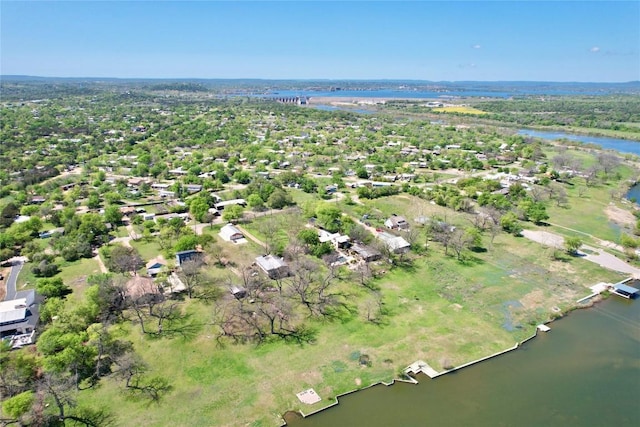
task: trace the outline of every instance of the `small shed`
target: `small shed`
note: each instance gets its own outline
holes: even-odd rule
[[[241,299],[246,297],[247,293],[246,289],[236,286],[232,286],[230,289],[231,294],[237,299]]]

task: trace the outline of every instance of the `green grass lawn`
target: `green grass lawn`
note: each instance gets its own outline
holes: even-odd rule
[[[606,208],[614,202],[610,194],[618,188],[620,184],[601,184],[587,187],[584,194],[580,197],[578,186],[583,185],[580,179],[576,179],[577,184],[572,187],[567,187],[569,199],[567,205],[559,207],[554,202],[548,203],[549,222],[592,235],[598,238],[618,243],[620,239],[621,227],[610,221],[605,212]],[[552,230],[561,234],[568,235],[566,230],[558,228]],[[576,212],[588,212],[588,215],[576,215]],[[617,202],[616,205],[622,206]]]
[[[144,261],[147,262],[152,259],[156,257],[162,253],[160,246],[155,239],[145,243],[144,239],[141,239],[137,241],[130,240],[131,246],[137,250]]]
[[[553,307],[567,308],[579,298],[588,294],[587,286],[602,280],[614,281],[620,276],[578,258],[552,262],[548,249],[527,240],[504,234],[497,237],[487,252],[472,254],[465,266],[436,248],[414,262],[412,268],[391,268],[380,266],[388,271],[376,280],[388,313],[380,326],[366,321],[364,305],[372,293],[360,285],[346,282],[340,285],[342,290],[349,293],[349,302],[360,309],[356,315],[334,322],[310,320],[310,325],[318,330],[316,343],[299,346],[275,340],[259,346],[251,345],[221,344],[216,339],[217,329],[211,323],[212,307],[197,301],[187,301],[186,306],[201,323],[197,337],[190,339],[150,339],[141,334],[138,326],[129,324],[122,327],[153,372],[171,379],[173,390],[157,405],[133,398],[125,392],[122,384],[112,379],[103,380],[99,388],[79,394],[83,403],[100,402],[114,411],[118,425],[188,425],[192,426],[231,425],[276,426],[280,424],[280,415],[288,410],[303,409],[306,413],[330,404],[337,394],[396,377],[401,369],[421,358],[439,371],[445,365],[458,365],[507,348],[533,333],[535,324],[553,317]],[[299,403],[294,394],[312,386],[324,400],[308,407]],[[371,367],[359,365],[359,355],[367,355],[371,361]]]
[[[76,261],[64,264],[61,266],[61,270],[56,277],[61,277],[64,283],[68,285],[72,288],[74,298],[78,299],[82,299],[83,294],[86,289],[86,278],[91,275],[100,273],[100,269],[98,263],[93,259],[81,259]]]

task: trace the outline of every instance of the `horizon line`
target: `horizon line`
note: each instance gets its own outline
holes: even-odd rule
[[[240,81],[244,80],[267,81],[332,82],[415,82],[438,83],[561,83],[566,84],[570,83],[583,84],[640,84],[640,80],[616,81],[588,81],[566,80],[524,80],[520,79],[508,80],[438,80],[416,79],[388,78],[284,78],[242,77],[124,77],[102,76],[46,76],[23,74],[0,74],[0,80],[7,78],[52,79],[80,79],[101,80],[105,79],[114,80],[175,80],[179,81],[198,80],[223,80]]]

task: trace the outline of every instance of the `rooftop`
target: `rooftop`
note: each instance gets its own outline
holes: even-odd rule
[[[256,262],[266,271],[275,270],[282,267],[286,267],[287,265],[283,260],[272,255],[267,255],[265,256],[260,256],[256,258]]]

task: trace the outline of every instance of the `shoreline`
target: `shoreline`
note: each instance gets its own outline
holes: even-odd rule
[[[407,383],[416,385],[420,382],[408,373],[407,372],[410,366],[403,370],[405,378],[393,378],[389,381],[382,380],[361,388],[355,389],[336,395],[328,405],[306,414],[301,410],[288,410],[281,415],[283,423],[278,427],[284,427],[288,426],[286,419],[288,414],[295,416],[299,416],[303,419],[329,409],[335,406],[339,405],[341,397],[347,396],[360,391],[364,391],[378,385],[391,386],[398,382]],[[469,367],[473,366],[482,362],[493,359],[507,353],[517,350],[523,345],[536,338],[540,331],[537,324],[532,335],[518,342],[513,346],[506,349],[440,372],[432,376],[427,373],[419,370],[416,375],[420,373],[432,379]],[[573,311],[578,310],[591,308],[597,303],[608,299],[597,293],[588,295],[577,300],[575,304],[548,321],[541,323],[541,325],[547,325],[565,317]],[[625,279],[620,282],[624,282],[630,279]]]

